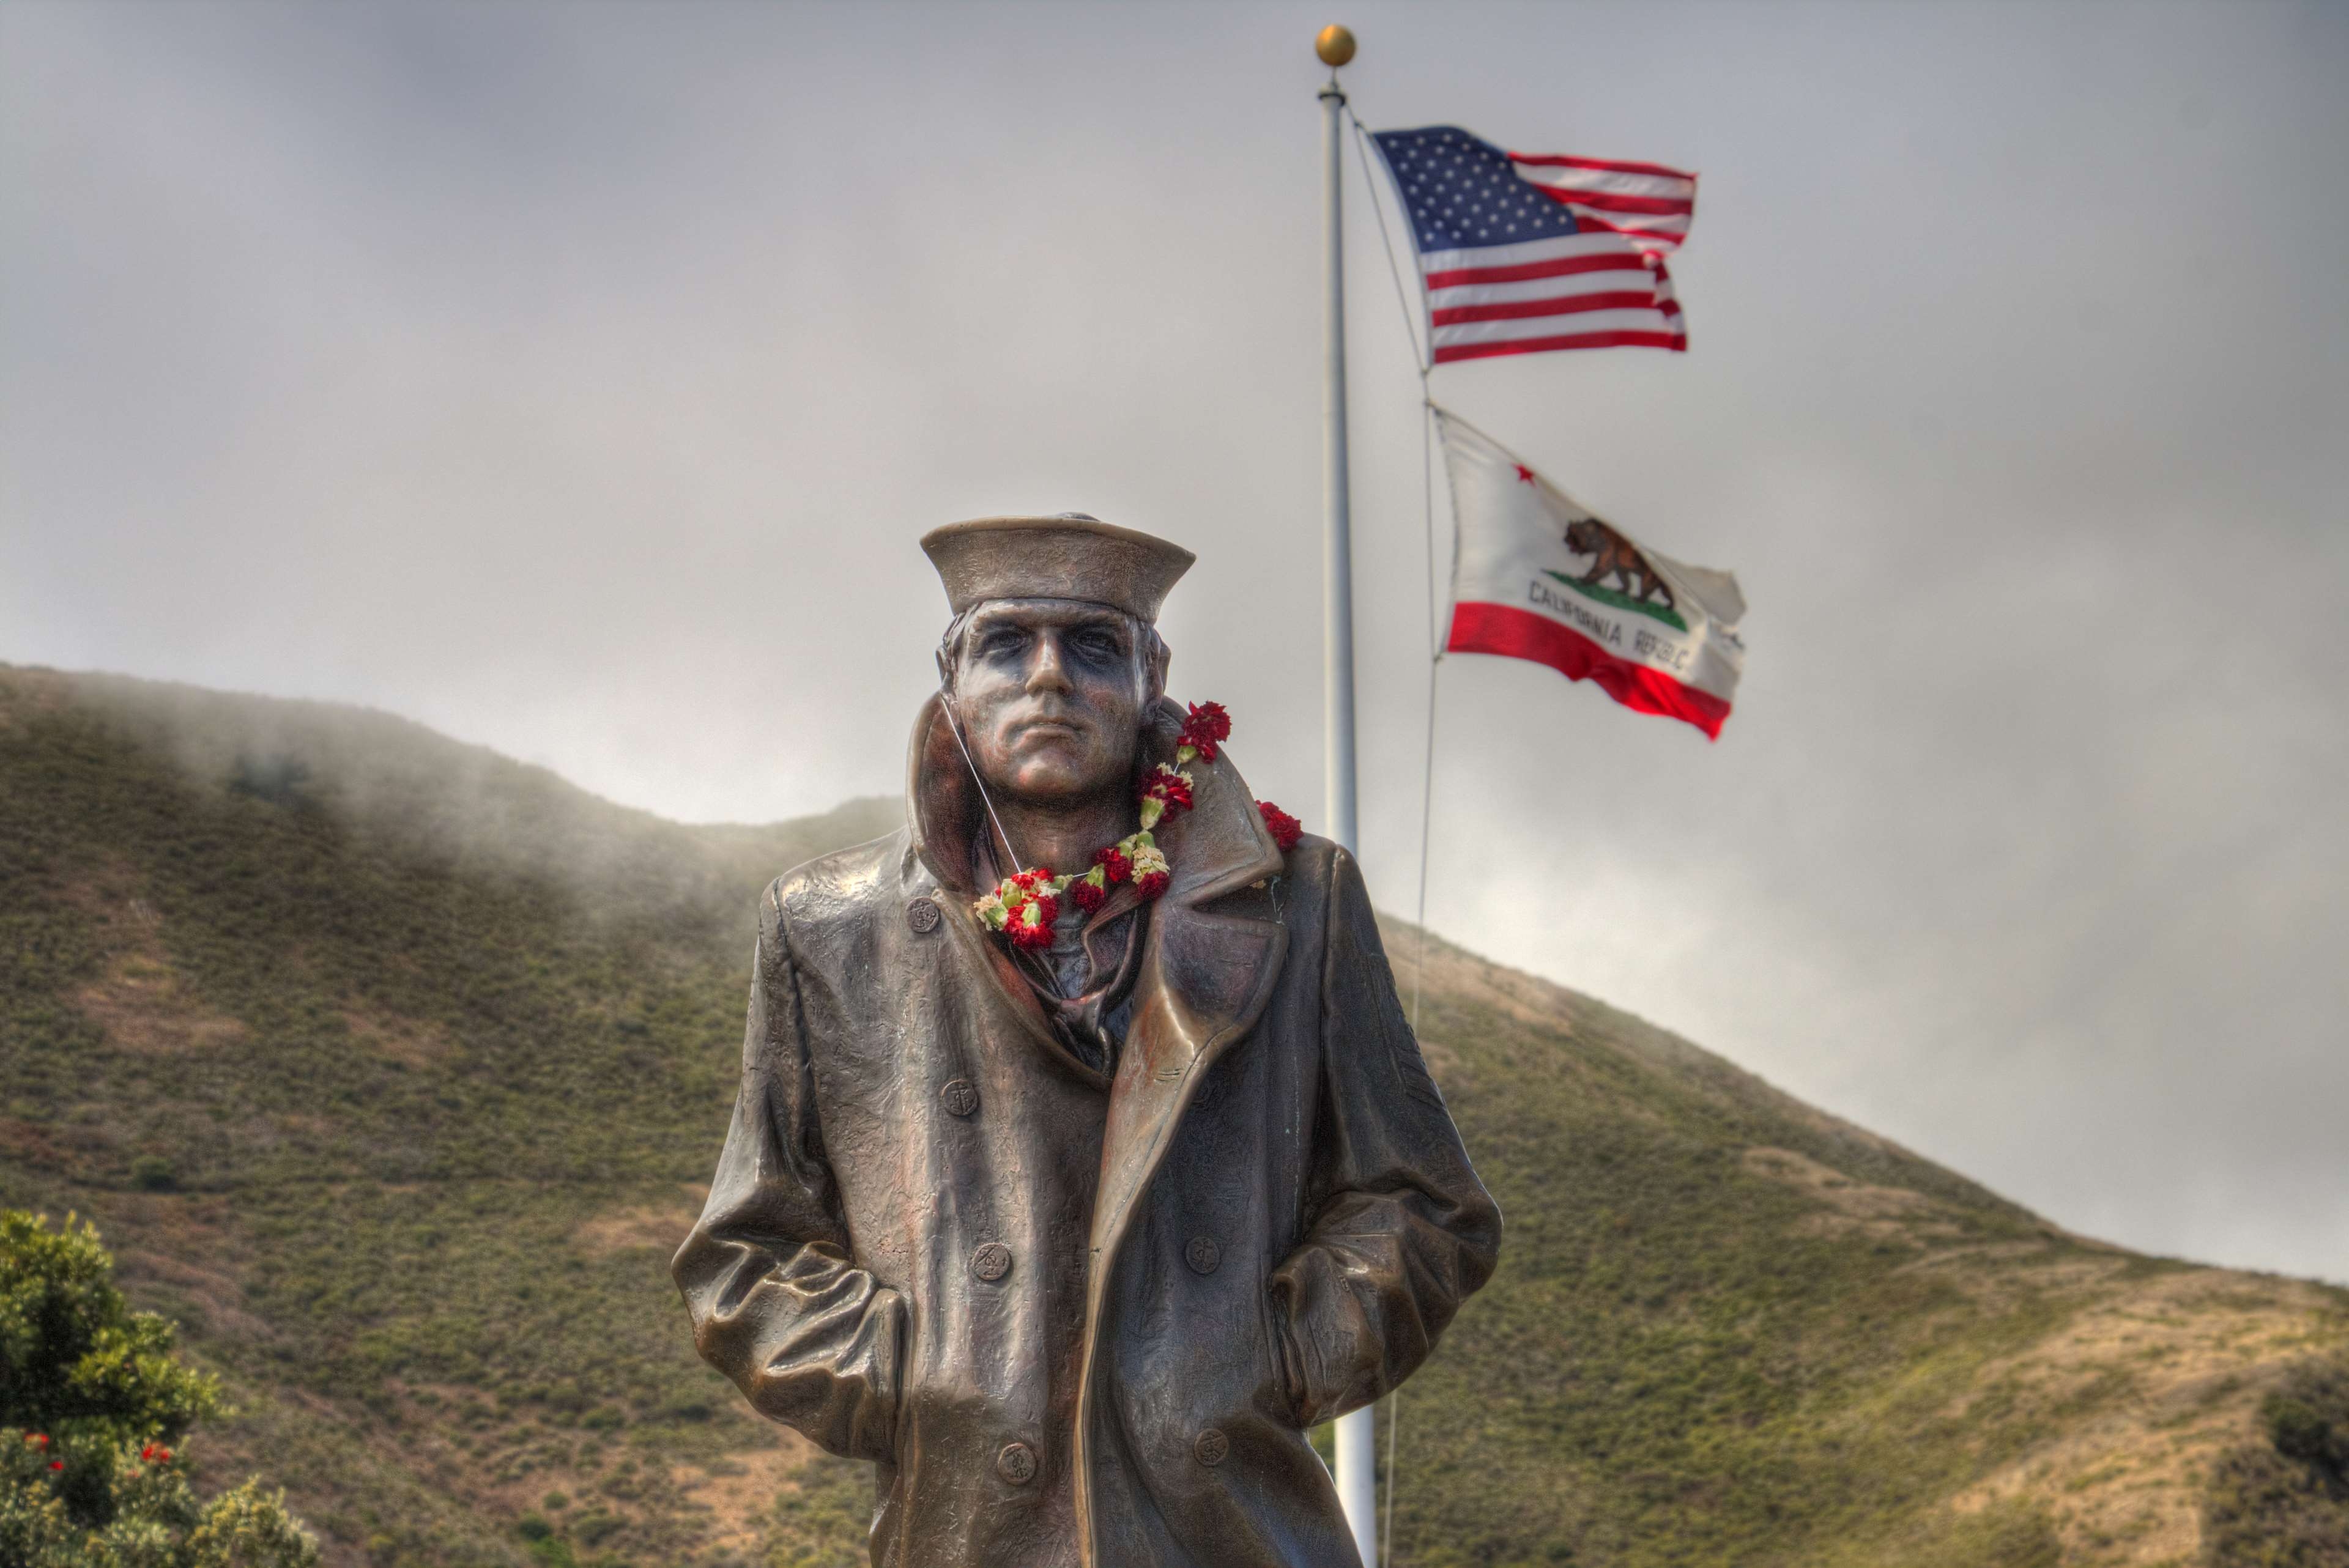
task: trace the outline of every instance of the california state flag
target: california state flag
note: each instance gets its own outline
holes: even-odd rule
[[[1736,630],[1745,606],[1733,574],[1682,564],[1646,550],[1545,480],[1532,467],[1458,418],[1438,408],[1457,526],[1452,615],[1446,651],[1510,655],[1550,665],[1574,680],[1591,679],[1619,702],[1639,711],[1681,718],[1715,738],[1729,714],[1744,653]]]

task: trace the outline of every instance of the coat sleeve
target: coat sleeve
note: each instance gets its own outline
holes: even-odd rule
[[[1310,1157],[1309,1229],[1305,1242],[1274,1271],[1270,1287],[1279,1312],[1290,1394],[1303,1426],[1370,1404],[1420,1367],[1463,1300],[1485,1283],[1496,1264],[1501,1215],[1475,1173],[1402,1009],[1362,880],[1351,857],[1340,849],[1332,856],[1322,980],[1321,1109]]]
[[[837,1455],[889,1462],[906,1313],[904,1298],[853,1263],[853,1251],[812,1103],[812,1073],[778,891],[771,888],[762,906],[738,1100],[705,1211],[671,1264],[704,1358],[737,1383],[754,1408]]]

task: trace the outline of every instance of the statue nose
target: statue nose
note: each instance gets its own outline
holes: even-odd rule
[[[1027,684],[1030,689],[1051,689],[1067,690],[1071,688],[1058,637],[1048,634],[1038,638]]]

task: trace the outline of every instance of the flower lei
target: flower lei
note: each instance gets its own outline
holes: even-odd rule
[[[1173,764],[1157,763],[1139,786],[1140,830],[1095,853],[1092,865],[1084,872],[1056,877],[1049,867],[1033,868],[1005,878],[972,906],[983,926],[1005,935],[1014,947],[1029,951],[1049,947],[1064,893],[1088,914],[1102,907],[1117,885],[1131,882],[1143,903],[1155,900],[1168,885],[1172,868],[1154,839],[1153,829],[1192,807],[1195,780],[1185,766],[1195,760],[1214,761],[1231,731],[1230,717],[1219,703],[1189,704]],[[1302,832],[1297,820],[1268,803],[1259,803],[1259,810],[1279,848],[1286,853]]]

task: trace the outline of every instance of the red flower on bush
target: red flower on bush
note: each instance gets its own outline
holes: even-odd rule
[[[1266,826],[1278,849],[1284,853],[1294,848],[1302,836],[1303,829],[1300,821],[1271,802],[1259,800],[1257,808]]]
[[[64,1461],[60,1460],[52,1460],[48,1467],[53,1471],[60,1471],[65,1468]]]

